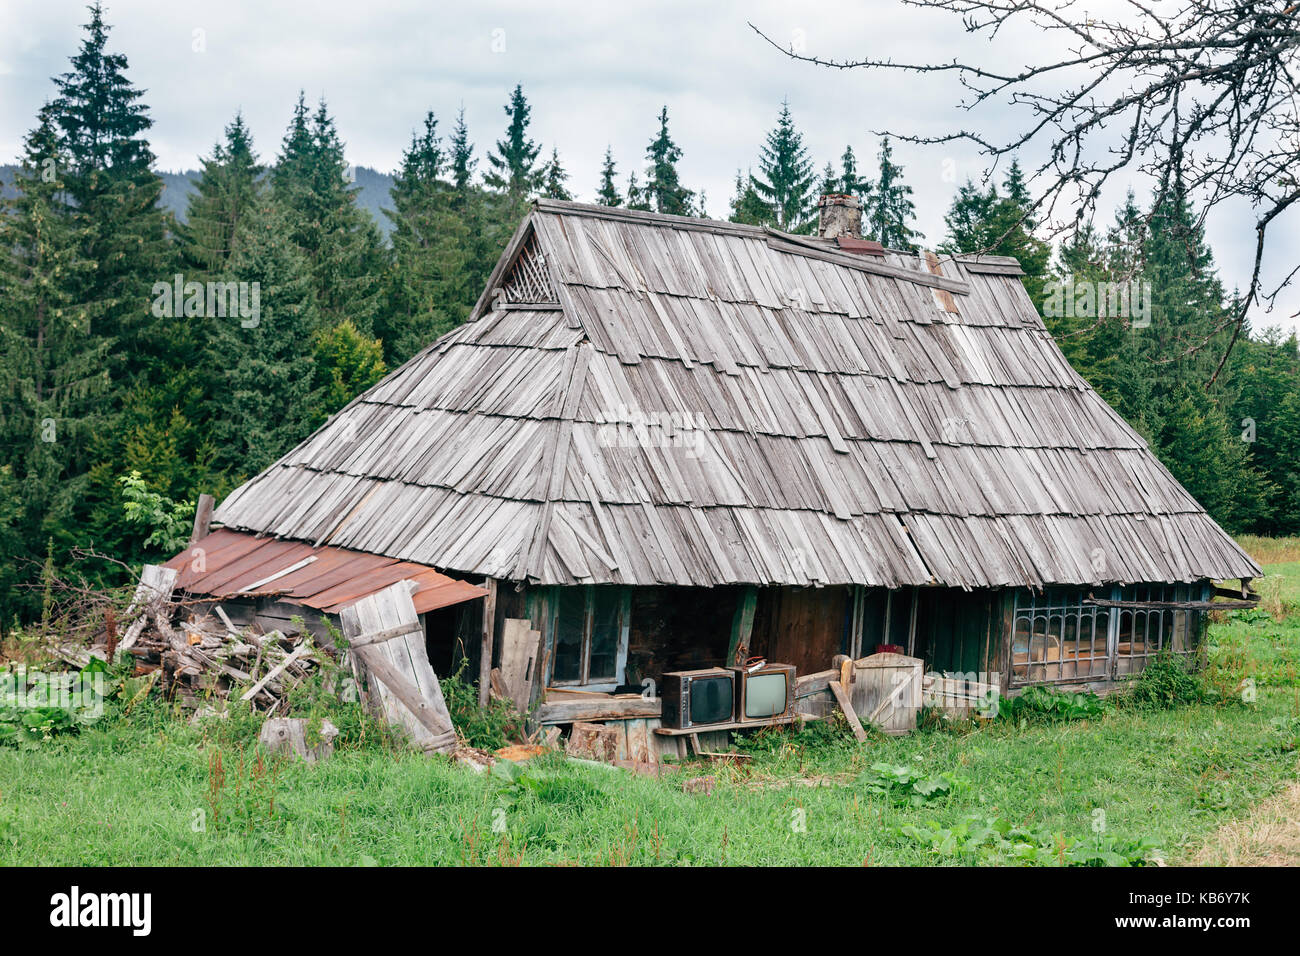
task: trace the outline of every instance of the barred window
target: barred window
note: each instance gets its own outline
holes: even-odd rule
[[[1043,591],[1017,590],[1015,598],[1010,680],[1013,686],[1053,682],[1105,680],[1139,673],[1150,659],[1166,650],[1180,654],[1192,651],[1200,612],[1166,605],[1193,600],[1199,590],[1189,585],[1155,584],[1102,589],[1072,588],[1048,588]],[[1110,607],[1093,602],[1089,594],[1120,604]]]
[[[1167,649],[1177,653],[1188,653],[1192,648],[1195,611],[1172,608],[1116,608],[1119,617],[1116,652],[1116,676],[1139,673],[1145,666],[1146,661]],[[1161,603],[1187,601],[1192,598],[1191,589],[1184,585],[1141,585],[1124,589],[1120,600],[1127,601]]]
[[[1021,684],[1075,680],[1105,679],[1109,673],[1108,636],[1110,624],[1110,609],[1084,604],[1088,592],[1082,589],[1048,588],[1043,592],[1017,591],[1012,654],[1012,683]]]

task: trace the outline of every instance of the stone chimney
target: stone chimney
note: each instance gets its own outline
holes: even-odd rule
[[[830,239],[841,237],[861,239],[861,204],[857,198],[846,194],[828,194],[821,197],[818,204],[820,216],[818,236]]]

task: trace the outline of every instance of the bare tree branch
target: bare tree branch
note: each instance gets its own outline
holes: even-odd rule
[[[1230,320],[1213,332],[1233,331],[1207,387],[1217,380],[1254,306],[1271,312],[1280,293],[1300,274],[1300,265],[1284,266],[1282,279],[1265,287],[1262,277],[1270,227],[1300,199],[1300,111],[1296,74],[1300,61],[1300,4],[1291,0],[1128,0],[1121,15],[1103,18],[1086,15],[1074,0],[905,0],[904,4],[958,15],[966,32],[993,39],[1013,22],[1064,40],[1065,54],[1013,70],[961,60],[928,64],[867,57],[842,60],[806,55],[784,48],[752,23],[757,34],[788,57],[832,69],[886,70],[954,75],[961,89],[960,109],[972,113],[995,104],[1023,111],[1025,119],[1017,133],[1001,141],[971,128],[924,137],[897,130],[877,131],[916,145],[970,142],[994,161],[1036,144],[1047,156],[1028,176],[1035,193],[1032,210],[1049,238],[1068,237],[1092,220],[1103,188],[1119,171],[1136,170],[1151,176],[1164,190],[1169,169],[1178,169],[1180,189],[1199,211],[1199,226],[1224,204],[1246,202],[1254,211],[1254,258],[1250,282]],[[1189,344],[1186,354],[1205,348],[1208,340]]]

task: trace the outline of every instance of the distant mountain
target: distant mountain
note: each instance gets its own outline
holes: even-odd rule
[[[164,184],[160,205],[174,214],[180,222],[184,222],[189,197],[195,190],[195,183],[201,174],[196,170],[186,170],[182,172],[156,171]]]
[[[390,192],[394,179],[391,174],[383,173],[368,167],[359,166],[355,168],[355,185],[361,188],[357,196],[357,203],[363,208],[367,209],[375,220],[383,236],[387,238],[391,230],[391,220],[383,213],[383,209],[392,209]]]
[[[16,198],[17,193],[12,184],[19,167],[15,164],[0,164],[0,199],[9,199]]]
[[[356,199],[359,205],[370,213],[385,239],[391,231],[391,223],[382,210],[391,207],[389,191],[393,182],[393,176],[364,166],[356,166],[355,171],[355,183],[360,189]],[[181,172],[161,171],[157,172],[164,184],[161,205],[175,214],[178,220],[184,222],[190,194],[194,191],[196,182],[200,174],[197,170],[186,170]],[[2,164],[0,168],[0,197],[13,198],[16,194],[12,184],[19,167],[15,164]]]

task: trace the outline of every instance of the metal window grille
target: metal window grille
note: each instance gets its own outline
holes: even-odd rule
[[[1199,621],[1199,611],[1167,607],[1111,608],[1085,603],[1089,588],[1049,588],[1042,592],[1018,590],[1015,596],[1011,668],[1011,686],[1045,683],[1082,682],[1134,675],[1142,670],[1150,659],[1164,651],[1191,653]],[[1109,588],[1104,593],[1110,600],[1154,604],[1190,601],[1194,589],[1186,585],[1156,584]]]
[[[1181,653],[1188,653],[1192,648],[1193,611],[1167,608],[1115,609],[1118,617],[1115,676],[1123,676],[1140,672],[1148,660],[1165,650]],[[1144,602],[1167,602],[1190,600],[1190,588],[1183,585],[1140,585],[1122,589],[1120,600]]]
[[[1012,685],[1050,682],[1083,681],[1105,678],[1109,671],[1108,638],[1110,627],[1110,609],[1083,604],[1086,592],[1081,589],[1050,588],[1043,592],[1017,591],[1015,605],[1011,671]]]

